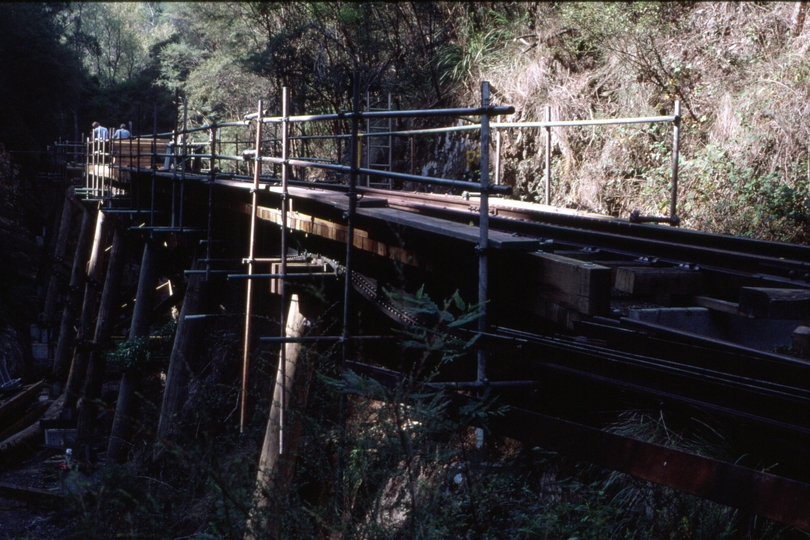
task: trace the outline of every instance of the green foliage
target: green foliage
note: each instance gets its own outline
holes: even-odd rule
[[[420,351],[424,354],[419,364],[420,368],[433,353],[439,353],[441,357],[440,364],[448,362],[458,357],[471,348],[479,336],[475,335],[467,341],[449,334],[450,329],[462,327],[481,317],[480,305],[467,305],[457,292],[440,307],[424,293],[423,285],[414,296],[404,295],[391,291],[385,291],[389,298],[400,305],[419,320],[424,321],[424,325],[413,325],[401,330],[405,338],[403,348]]]
[[[452,27],[454,34],[449,42],[438,49],[436,55],[436,62],[441,83],[453,86],[463,83],[475,85],[475,81],[480,79],[484,70],[502,60],[506,43],[510,42],[515,36],[514,30],[521,22],[513,20],[505,13],[486,7],[458,5],[456,9],[463,10],[470,9],[474,13],[458,13]]]
[[[145,364],[160,360],[167,361],[171,348],[177,325],[176,321],[172,320],[149,336],[131,338],[117,344],[115,348],[106,353],[106,359],[111,364],[123,370],[137,369]]]
[[[712,142],[705,148],[705,152],[692,159],[685,159],[681,164],[682,177],[690,184],[686,202],[682,207],[686,216],[697,221],[701,227],[713,231],[753,237],[780,240],[794,240],[806,229],[810,215],[808,196],[810,188],[806,179],[806,167],[801,165],[791,167],[791,171],[761,171],[728,155],[721,145]]]

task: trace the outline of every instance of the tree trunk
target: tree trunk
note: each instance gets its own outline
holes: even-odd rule
[[[300,430],[300,415],[306,404],[313,366],[311,352],[316,348],[304,346],[300,343],[286,343],[285,348],[285,372],[282,372],[280,361],[260,459],[254,495],[254,505],[248,520],[245,539],[254,540],[261,538],[275,539],[279,537],[280,521],[277,510],[269,508],[268,500],[284,501],[293,477]],[[286,335],[292,337],[302,336],[311,322],[302,314],[298,295],[293,293],[287,318]]]
[[[66,387],[66,396],[64,408],[72,415],[83,387],[89,356],[89,349],[93,316],[96,309],[99,294],[97,289],[100,285],[103,266],[102,260],[105,253],[102,246],[106,244],[107,231],[104,212],[98,211],[93,247],[87,265],[85,290],[76,345]]]
[[[180,315],[170,358],[157,433],[157,439],[164,439],[175,433],[182,408],[188,396],[189,384],[197,364],[196,357],[205,327],[205,319],[186,319],[191,315],[196,315],[204,313],[210,288],[204,274],[191,274],[188,279],[188,283]],[[198,265],[195,256],[195,262],[192,266],[195,270]],[[154,458],[158,459],[160,452],[156,452]]]
[[[79,405],[78,430],[78,436],[80,443],[89,444],[94,434],[96,419],[103,382],[103,377],[106,366],[105,347],[109,342],[112,334],[112,330],[120,307],[120,291],[126,252],[125,232],[119,226],[115,231],[102,295],[99,307],[93,342],[93,346],[89,356],[89,363],[82,398]]]
[[[69,355],[73,349],[76,333],[73,327],[78,309],[80,299],[81,285],[84,280],[88,249],[93,230],[92,221],[95,216],[93,209],[84,208],[81,227],[77,243],[67,297],[65,302],[56,350],[54,356],[53,374],[58,385],[64,384],[67,378],[71,359]]]
[[[131,437],[134,430],[133,422],[134,412],[137,408],[136,391],[140,382],[140,375],[137,366],[131,370],[125,370],[121,378],[117,404],[107,452],[107,462],[122,463],[126,461],[131,443]],[[131,339],[149,336],[150,317],[158,275],[157,270],[157,252],[152,243],[149,239],[145,244],[141,263],[138,287],[129,337]]]

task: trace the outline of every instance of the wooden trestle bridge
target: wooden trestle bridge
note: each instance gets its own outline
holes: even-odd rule
[[[677,154],[673,158],[673,192],[670,216],[609,218],[507,199],[509,188],[490,181],[490,133],[498,129],[533,127],[547,130],[575,123],[495,124],[496,117],[514,112],[510,107],[490,105],[488,85],[483,85],[480,107],[420,111],[362,110],[356,93],[351,112],[292,117],[286,88],[280,116],[268,116],[260,101],[257,112],[240,121],[189,128],[185,121],[172,133],[109,141],[87,141],[85,149],[63,147],[65,157],[77,151],[81,179],[66,213],[80,200],[84,218],[54,358],[54,378],[67,381],[66,408],[99,395],[104,365],[91,347],[73,349],[74,344],[109,341],[120,287],[114,272],[124,229],[144,235],[144,252],[129,336],[147,335],[159,273],[154,251],[165,242],[198,242],[198,257],[185,276],[187,284],[175,342],[175,353],[206,315],[198,291],[215,277],[246,281],[241,414],[244,422],[251,351],[257,341],[274,344],[331,339],[343,344],[343,367],[393,385],[402,375],[382,357],[363,363],[351,354],[357,344],[386,338],[361,332],[355,319],[357,306],[375,306],[399,324],[416,324],[414,316],[381,292],[386,286],[411,295],[422,285],[432,298],[450,298],[457,289],[463,298],[481,303],[475,328],[448,329],[467,339],[478,333],[476,361],[441,374],[434,382],[466,399],[487,388],[510,408],[490,426],[494,433],[559,452],[795,526],[810,530],[810,362],[772,351],[806,347],[810,317],[810,247],[710,235],[649,222],[677,223]],[[367,159],[370,147],[391,148],[392,137],[415,137],[440,130],[401,132],[371,128],[389,119],[427,117],[468,120],[452,129],[473,132],[480,154],[478,182],[393,171],[389,160],[381,168]],[[748,456],[735,464],[630,438],[601,429],[599,412],[625,407],[672,411],[717,423],[743,444]],[[288,328],[290,299],[302,283],[331,283],[344,294],[341,332],[304,338]],[[250,324],[269,282],[281,299],[280,336],[256,336]],[[90,284],[105,282],[94,332],[83,322],[77,335],[71,331],[79,315],[85,270]],[[284,435],[267,433],[268,441],[288,445],[284,414],[289,377],[286,345],[280,347],[277,427]],[[186,375],[181,355],[172,354],[162,412],[178,410],[183,394],[173,390]],[[129,387],[124,374],[108,458],[120,457]],[[113,219],[119,223],[109,251],[108,278],[102,278],[98,261],[105,251],[102,227]],[[679,111],[672,116],[619,121],[672,123],[677,153]],[[52,300],[43,318],[59,320]],[[306,148],[329,149],[316,157],[302,154]],[[184,276],[167,276],[176,288]],[[159,433],[173,428],[162,420]],[[166,294],[165,306],[178,297]]]

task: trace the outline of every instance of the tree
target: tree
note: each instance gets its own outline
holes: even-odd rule
[[[11,150],[41,148],[62,134],[67,134],[73,123],[72,111],[75,106],[74,98],[81,84],[81,73],[75,53],[67,43],[61,24],[62,4],[42,3],[1,3],[0,8],[0,103],[0,139]]]

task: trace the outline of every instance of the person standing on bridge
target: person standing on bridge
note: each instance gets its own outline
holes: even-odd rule
[[[93,139],[102,140],[109,140],[109,132],[107,128],[100,125],[99,122],[93,122],[92,126],[93,128]]]
[[[127,128],[127,124],[121,124],[119,129],[113,134],[113,139],[127,139],[131,137],[131,132]]]

